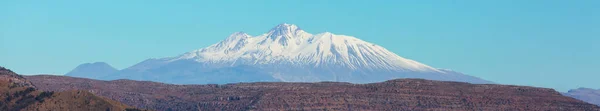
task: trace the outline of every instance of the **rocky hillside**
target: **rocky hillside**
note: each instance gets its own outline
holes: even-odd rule
[[[401,79],[369,84],[356,84],[333,82],[307,83],[284,83],[280,82],[266,83],[244,83],[221,85],[176,85],[151,82],[125,80],[105,81],[59,76],[27,76],[28,79],[45,91],[86,90],[95,94],[110,98],[135,107],[167,111],[172,110],[304,110],[558,110],[599,111],[600,107],[562,95],[552,89],[518,86],[482,84],[477,85],[459,82],[446,82],[417,79]]]
[[[74,90],[57,92],[51,91],[40,91],[30,82],[25,78],[3,67],[0,67],[0,110],[5,111],[119,111],[138,110],[131,107],[103,97],[100,97],[86,91],[76,91]]]

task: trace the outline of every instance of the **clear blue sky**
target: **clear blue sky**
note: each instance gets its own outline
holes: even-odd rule
[[[218,42],[234,32],[243,31],[253,35],[263,34],[279,23],[292,23],[311,33],[318,33],[328,31],[337,34],[351,35],[382,46],[404,57],[419,61],[434,67],[451,69],[499,83],[555,88],[561,91],[579,87],[600,88],[600,1],[596,0],[418,0],[411,1],[395,0],[378,1],[374,0],[284,0],[261,1],[241,0],[236,1],[214,0],[207,1],[193,0],[170,1],[160,0],[99,0],[95,1],[81,0],[57,0],[47,1],[13,0],[0,0],[0,64],[22,74],[64,74],[81,63],[101,61],[106,62],[117,68],[122,69],[146,59],[174,56]]]

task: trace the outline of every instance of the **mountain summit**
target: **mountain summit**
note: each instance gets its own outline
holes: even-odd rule
[[[290,24],[284,23],[279,25],[278,25],[270,30],[268,33],[270,35],[280,35],[293,34],[301,32],[305,32],[302,30],[297,26],[293,24]]]
[[[404,58],[382,47],[351,36],[339,35],[328,32],[316,34],[308,33],[293,24],[284,23],[276,26],[266,33],[256,36],[252,36],[242,32],[234,33],[224,40],[208,47],[188,52],[178,56],[158,59],[150,59],[123,70],[113,76],[103,79],[120,79],[124,78],[140,80],[150,80],[175,83],[218,83],[241,82],[270,81],[301,82],[335,81],[361,83],[378,82],[398,78],[422,78],[436,80],[459,81],[475,83],[490,83],[478,78],[451,71],[437,69],[415,61]]]

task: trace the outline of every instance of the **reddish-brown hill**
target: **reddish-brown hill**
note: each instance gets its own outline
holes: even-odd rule
[[[137,110],[124,104],[101,97],[95,95],[86,91],[65,91],[61,92],[45,91],[40,91],[35,88],[37,87],[25,78],[3,67],[0,67],[0,110],[3,111],[116,111]]]
[[[493,85],[489,84],[479,85],[457,82],[446,82],[417,79],[401,79],[369,84],[357,84],[330,82],[312,83],[245,83],[221,85],[176,85],[151,82],[125,80],[105,81],[59,76],[27,76],[34,84],[47,91],[84,90],[128,104],[136,107],[166,111],[171,110],[555,110],[600,111],[600,107],[571,98],[563,96],[552,89],[529,87],[523,86]]]

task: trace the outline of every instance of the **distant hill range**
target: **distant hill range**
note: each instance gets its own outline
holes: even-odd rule
[[[453,71],[435,68],[400,56],[378,45],[350,36],[334,34],[329,32],[314,34],[306,32],[295,25],[283,23],[273,28],[265,34],[254,36],[241,32],[234,33],[224,40],[208,47],[192,51],[173,57],[154,59],[149,59],[122,70],[117,70],[103,62],[82,64],[65,75],[75,77],[80,77],[103,80],[129,79],[151,81],[178,84],[202,84],[213,83],[217,84],[247,82],[313,82],[330,81],[360,83],[382,82],[388,80],[400,78],[420,78],[432,80],[455,81],[474,83],[492,83],[485,80]]]
[[[103,97],[96,96],[88,91],[74,90],[52,91],[40,91],[35,85],[25,78],[3,67],[0,67],[0,110],[3,111],[142,111],[129,106]]]
[[[74,77],[93,78],[100,78],[105,76],[108,74],[112,74],[118,72],[119,70],[115,68],[104,62],[96,62],[94,63],[88,63],[82,64],[78,66],[74,69],[68,73],[66,75]]]
[[[599,105],[600,107],[600,89],[581,88],[580,88],[579,89],[575,89],[571,90],[566,93],[563,93],[563,95],[571,97],[588,102],[594,104]]]
[[[41,90],[50,91],[83,90],[102,96],[110,98],[135,107],[165,111],[214,110],[347,110],[378,110],[382,111],[389,110],[481,110],[485,111],[502,110],[516,111],[521,110],[538,111],[542,110],[591,111],[599,111],[600,107],[562,95],[552,89],[521,86],[482,84],[472,84],[460,82],[449,82],[418,79],[396,79],[378,83],[356,84],[337,82],[298,83],[282,82],[271,82],[243,83],[219,85],[215,84],[203,85],[176,85],[145,81],[122,80],[106,81],[60,76],[50,76],[40,75],[38,76],[25,76],[34,84],[38,85]]]

